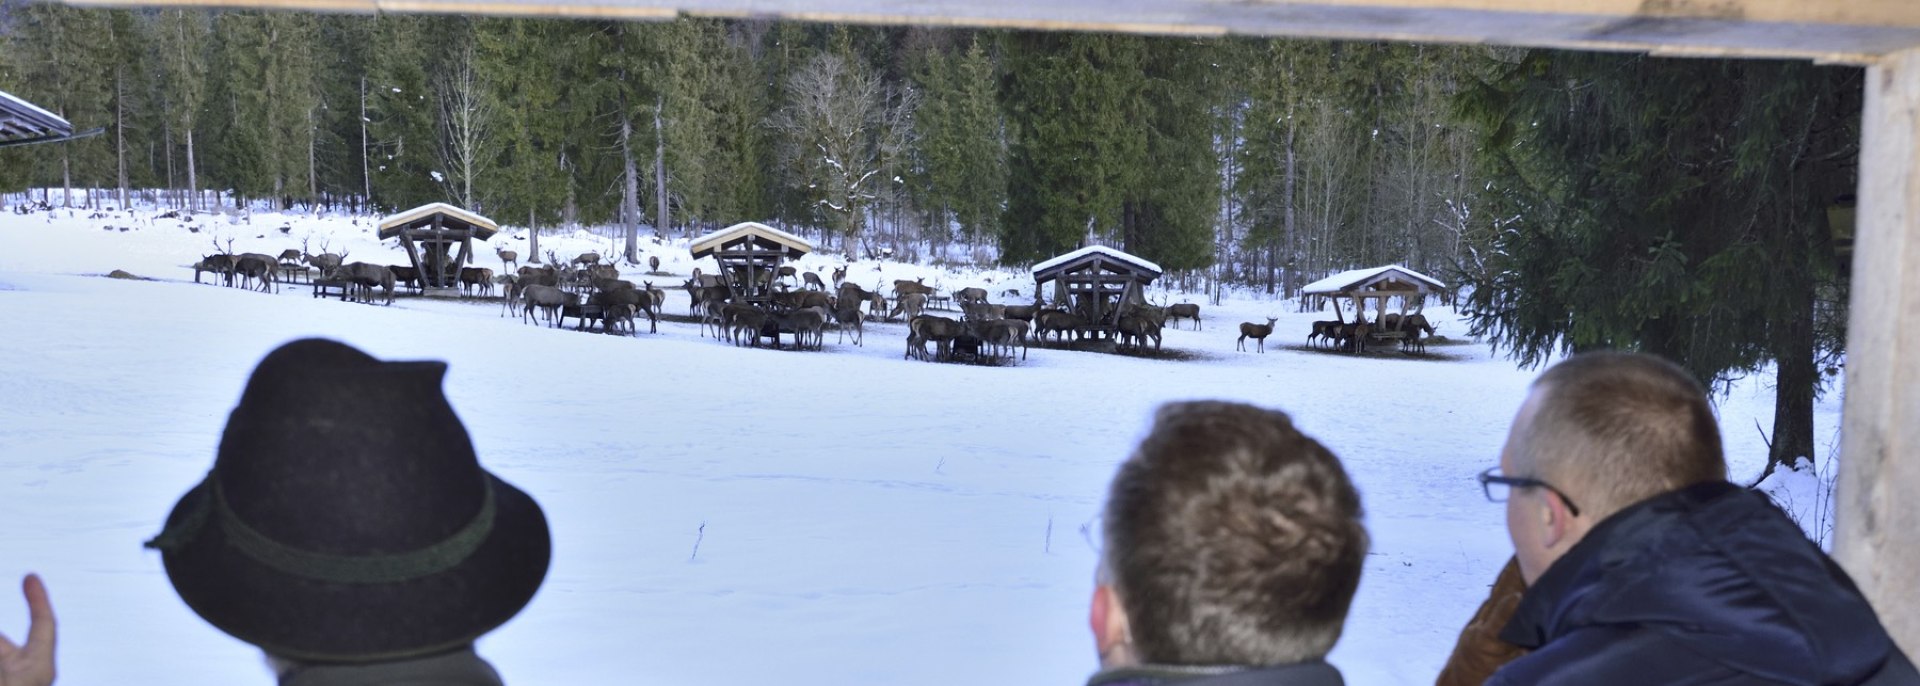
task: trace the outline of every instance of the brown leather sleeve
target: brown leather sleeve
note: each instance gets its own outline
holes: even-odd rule
[[[1523,655],[1526,651],[1497,637],[1501,630],[1511,618],[1526,590],[1516,559],[1510,559],[1495,581],[1489,596],[1463,629],[1452,653],[1436,680],[1436,686],[1480,686],[1501,666]]]

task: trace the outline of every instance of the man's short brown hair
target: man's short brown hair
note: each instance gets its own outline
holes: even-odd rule
[[[1134,649],[1144,662],[1183,665],[1279,665],[1324,657],[1339,638],[1368,546],[1359,497],[1335,455],[1295,429],[1286,414],[1237,403],[1189,402],[1164,405],[1137,451],[1122,465],[1111,486],[1105,514],[1106,569],[1129,620]]]
[[[1515,476],[1535,476],[1566,492],[1586,514],[1600,519],[1644,499],[1696,483],[1726,479],[1726,466],[1718,427],[1702,386],[1677,365],[1650,355],[1598,351],[1575,356],[1548,369],[1533,385],[1536,405],[1532,419],[1516,431],[1515,471]]]

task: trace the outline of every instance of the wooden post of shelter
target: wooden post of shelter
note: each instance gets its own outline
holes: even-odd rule
[[[461,270],[471,258],[473,239],[487,240],[497,233],[499,227],[492,220],[466,210],[443,203],[433,203],[393,215],[381,221],[377,233],[379,240],[397,238],[415,269],[424,292],[444,291],[458,288]]]
[[[797,258],[813,251],[814,246],[804,238],[755,222],[743,222],[697,238],[689,246],[690,254],[697,259],[711,256],[717,263],[719,276],[732,292],[734,301],[764,305],[770,302],[772,294],[771,278],[763,282],[761,274],[774,275],[785,260]]]
[[[1912,344],[1920,335],[1920,50],[1908,50],[1868,68],[1859,173],[1858,206],[1848,331],[1840,470],[1836,494],[1834,555],[1874,606],[1894,639],[1910,655],[1920,655],[1920,502],[1913,494],[1920,489],[1920,376],[1920,352]]]
[[[1078,333],[1104,339],[1114,337],[1118,329],[1118,320],[1128,303],[1140,294],[1142,289],[1164,272],[1158,265],[1116,249],[1103,246],[1090,246],[1038,263],[1033,269],[1036,292],[1048,281],[1055,282],[1057,291],[1073,301],[1060,305],[1087,319],[1087,325]]]

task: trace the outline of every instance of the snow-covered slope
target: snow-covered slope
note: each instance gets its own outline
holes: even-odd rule
[[[452,364],[445,389],[470,430],[484,465],[539,498],[552,524],[556,551],[549,579],[527,610],[480,645],[512,684],[1077,684],[1095,667],[1084,619],[1096,551],[1088,538],[1115,464],[1127,454],[1155,405],[1172,399],[1231,398],[1282,408],[1344,459],[1362,491],[1374,544],[1353,614],[1333,659],[1356,685],[1429,683],[1508,551],[1500,506],[1485,502],[1472,476],[1492,463],[1532,374],[1473,346],[1446,347],[1451,362],[1349,357],[1277,349],[1302,338],[1313,315],[1252,297],[1206,308],[1204,331],[1169,331],[1165,345],[1199,355],[1181,362],[1038,349],[1019,366],[994,368],[902,361],[903,326],[873,324],[863,348],[833,342],[821,353],[740,349],[700,337],[694,326],[663,322],[660,334],[618,337],[526,326],[489,304],[403,299],[387,308],[312,299],[298,286],[274,296],[192,283],[186,265],[211,248],[208,236],[234,237],[236,249],[275,253],[307,237],[379,262],[404,259],[372,240],[369,221],[254,216],[251,225],[201,220],[199,234],[174,221],[0,215],[0,395],[7,409],[0,416],[0,583],[33,569],[46,575],[61,619],[62,684],[269,684],[257,652],[207,626],[174,597],[154,553],[140,549],[177,498],[210,468],[221,427],[251,368],[272,347],[299,336],[334,336],[384,358],[438,358]],[[1739,385],[1720,407],[1737,479],[1757,474],[1765,453],[1751,425],[1770,423],[1770,390],[1761,379]],[[930,283],[1031,288],[1012,272],[955,273],[912,265],[855,263],[859,283],[925,276]],[[1266,355],[1234,353],[1235,323],[1281,316]],[[652,277],[657,285],[677,284],[696,264],[672,244],[646,246],[675,277]],[[611,248],[607,239],[585,234],[540,238],[560,255]],[[17,593],[0,590],[0,629],[18,636],[26,618]],[[1837,424],[1837,392],[1818,406],[1823,436]],[[89,277],[116,269],[164,279],[152,282]],[[1460,337],[1465,326],[1432,309],[1443,334]],[[808,270],[843,264],[830,256],[809,256]],[[684,313],[685,294],[673,290],[668,310]]]

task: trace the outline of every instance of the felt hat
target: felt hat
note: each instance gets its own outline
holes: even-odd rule
[[[339,342],[311,338],[285,344],[260,361],[227,423],[212,472],[180,500],[149,547],[159,549],[169,580],[189,607],[220,630],[281,657],[320,662],[362,662],[410,658],[458,648],[507,621],[529,602],[545,576],[551,552],[545,516],[533,498],[481,468],[468,435],[442,392],[445,362],[383,362]]]

